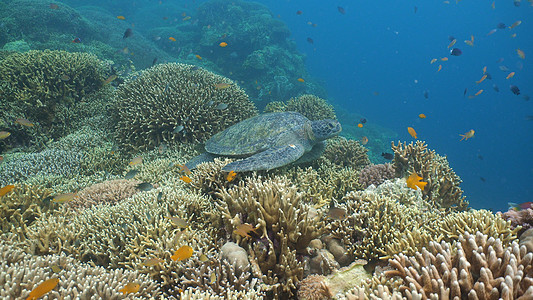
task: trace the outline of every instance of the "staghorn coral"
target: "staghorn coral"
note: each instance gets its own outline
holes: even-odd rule
[[[423,191],[424,198],[431,203],[437,208],[442,208],[463,211],[468,207],[468,203],[462,194],[463,192],[459,186],[462,181],[449,166],[447,159],[438,155],[435,151],[427,149],[427,145],[421,141],[416,141],[415,144],[399,143],[396,145],[392,141],[392,149],[394,152],[393,164],[396,172],[396,177],[406,177],[415,172],[422,177],[424,181],[428,183]]]
[[[45,212],[52,210],[57,209],[59,205],[43,200],[52,194],[50,190],[28,185],[16,185],[12,191],[0,198],[0,229],[2,233],[10,232],[19,236],[23,236],[26,228],[30,226]]]
[[[217,204],[219,213],[213,217],[224,225],[227,235],[229,235],[243,247],[249,247],[249,257],[254,275],[262,279],[265,284],[269,285],[275,297],[286,297],[295,293],[297,283],[303,278],[303,264],[297,258],[297,253],[304,253],[311,240],[320,235],[322,224],[310,214],[310,207],[303,203],[301,194],[297,192],[297,188],[289,184],[286,178],[280,177],[265,179],[259,176],[241,181],[238,186],[229,189],[223,188],[219,194],[220,200]],[[254,231],[260,236],[257,240],[242,237],[234,233],[234,230],[239,224],[247,223],[258,228]]]
[[[327,101],[323,99],[313,95],[306,94],[295,98],[291,98],[286,104],[284,102],[276,101],[268,103],[264,111],[267,112],[274,112],[293,111],[298,112],[305,116],[312,121],[326,119],[337,119],[335,112],[333,108]]]
[[[63,51],[41,51],[33,50],[23,53],[15,53],[0,61],[0,76],[3,80],[3,86],[0,90],[0,97],[3,109],[0,113],[1,118],[13,122],[18,118],[25,118],[36,124],[32,127],[9,126],[10,130],[15,138],[11,139],[11,146],[30,143],[41,148],[48,138],[58,138],[71,130],[72,119],[81,118],[81,114],[73,115],[69,113],[75,103],[83,100],[84,96],[95,92],[103,86],[105,64],[94,56],[86,53],[71,53]]]
[[[112,180],[106,181],[92,185],[78,192],[76,198],[66,204],[67,207],[75,209],[89,208],[96,205],[107,204],[113,205],[134,195],[140,191],[136,186],[142,181],[134,180],[116,179],[118,180]]]
[[[135,297],[152,298],[161,296],[158,284],[147,276],[136,271],[117,269],[119,270],[107,270],[103,268],[81,263],[69,256],[61,255],[33,256],[3,241],[0,244],[0,283],[3,287],[0,292],[0,298],[5,299],[23,299],[27,298],[31,290],[46,279],[55,277],[59,279],[59,285],[47,294],[48,299],[61,299],[65,298],[80,299],[124,299],[123,294],[118,291],[131,281],[140,284],[139,292],[135,293]],[[61,269],[57,274],[50,269],[55,266]]]
[[[364,190],[369,186],[373,184],[373,185],[377,186],[381,184],[385,181],[391,179],[395,177],[395,173],[394,168],[391,164],[387,163],[385,164],[369,165],[362,169],[359,175],[359,183]]]
[[[216,193],[220,192],[223,187],[228,188],[233,186],[241,180],[242,174],[238,174],[234,180],[230,182],[226,179],[227,175],[226,173],[221,171],[224,166],[233,161],[232,159],[224,158],[220,159],[216,158],[213,162],[199,164],[190,177],[192,180],[191,187],[210,197],[217,197]]]
[[[466,299],[531,299],[533,295],[533,252],[528,252],[525,246],[520,247],[516,241],[509,246],[505,248],[500,240],[478,232],[474,235],[467,233],[460,236],[457,242],[451,244],[444,242],[430,242],[429,246],[413,256],[397,254],[389,262],[394,269],[386,272],[387,277],[398,276],[403,279],[403,285],[398,290],[408,299],[453,299],[457,298]]]
[[[138,77],[128,80],[118,88],[115,103],[117,114],[116,138],[120,145],[127,149],[147,149],[158,147],[161,143],[172,144],[180,142],[202,142],[206,140],[212,135],[240,121],[253,116],[257,113],[253,103],[249,101],[247,95],[231,80],[195,66],[175,63],[168,63],[155,66],[141,73]],[[219,89],[215,85],[224,83],[231,84],[226,88]],[[223,109],[217,109],[218,105],[228,105]],[[179,125],[184,127],[174,133]]]

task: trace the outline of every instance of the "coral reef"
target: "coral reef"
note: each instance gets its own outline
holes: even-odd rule
[[[415,171],[427,184],[423,192],[424,198],[438,208],[457,210],[462,211],[468,207],[468,203],[463,195],[463,190],[459,187],[461,180],[449,166],[447,159],[439,155],[432,150],[428,150],[426,143],[417,140],[415,144],[399,143],[396,145],[392,141],[392,149],[394,153],[393,165],[396,172],[396,177],[406,177]]]
[[[337,119],[336,115],[332,105],[331,105],[325,100],[316,96],[308,94],[304,94],[295,98],[291,98],[286,104],[282,102],[277,102],[277,101],[269,103],[265,108],[265,112],[291,111],[295,111],[300,113],[308,118],[313,121],[315,120],[330,119]]]
[[[117,112],[117,127],[116,138],[122,147],[132,149],[153,149],[163,143],[170,145],[180,142],[202,142],[206,140],[213,134],[224,129],[257,113],[253,103],[249,101],[247,96],[235,83],[228,79],[192,65],[169,63],[155,66],[141,73],[138,77],[130,79],[118,88],[115,104]],[[216,88],[221,84],[228,84],[223,88]]]
[[[359,170],[371,164],[367,154],[368,150],[357,141],[353,140],[348,140],[342,137],[337,137],[327,140],[327,145],[322,158],[337,166],[344,167],[350,167],[355,170]],[[317,163],[323,163],[321,160]]]
[[[58,208],[58,205],[44,200],[50,196],[51,191],[47,189],[43,189],[38,187],[25,185],[16,185],[12,191],[1,197],[0,210],[0,229],[2,233],[9,232],[21,236],[25,234],[27,227],[31,226],[42,214],[51,210]]]
[[[452,299],[456,298],[467,299],[529,299],[533,297],[533,252],[527,252],[526,247],[520,247],[516,241],[510,246],[505,248],[500,240],[478,232],[474,235],[467,233],[460,236],[457,242],[451,244],[444,242],[430,242],[428,248],[424,248],[414,256],[399,254],[389,261],[393,269],[385,273],[389,277],[398,276],[403,279],[403,285],[399,289],[402,295],[408,299]]]
[[[533,229],[530,228],[520,235],[520,243],[519,241],[520,246],[524,246],[527,248],[528,252],[533,252]]]
[[[257,265],[254,275],[262,279],[264,283],[270,286],[269,288],[275,297],[286,297],[294,294],[298,283],[303,277],[303,263],[297,259],[297,253],[304,253],[311,240],[319,236],[322,226],[317,217],[312,215],[310,207],[303,203],[302,195],[297,192],[297,188],[288,184],[284,177],[264,179],[259,176],[242,181],[235,187],[228,189],[223,188],[219,195],[221,199],[217,205],[219,211],[214,217],[216,223],[222,223],[228,236],[244,247],[249,249],[249,258],[252,265],[252,272]],[[244,237],[233,232],[240,224],[249,224],[253,226],[257,235],[257,239]]]
[[[99,267],[81,263],[69,256],[63,254],[57,255],[35,256],[26,253],[2,240],[0,244],[0,284],[3,288],[0,293],[1,299],[26,299],[32,289],[45,280],[54,277],[59,279],[58,287],[47,294],[48,299],[72,298],[87,299],[95,299],[94,297],[101,299],[123,299],[123,294],[118,291],[130,282],[138,283],[141,287],[134,297],[145,298],[161,296],[160,288],[157,282],[151,279],[147,275],[131,270],[109,270]]]
[[[359,183],[363,189],[366,189],[368,186],[373,185],[377,186],[383,183],[384,181],[392,179],[395,177],[395,173],[394,168],[391,164],[387,163],[385,164],[369,165],[362,169],[359,175]]]

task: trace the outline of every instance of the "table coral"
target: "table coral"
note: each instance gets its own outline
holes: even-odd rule
[[[396,145],[392,141],[392,149],[394,153],[393,165],[396,172],[396,177],[408,177],[411,173],[415,172],[424,179],[421,180],[428,183],[423,191],[425,199],[437,208],[442,208],[463,211],[468,207],[468,203],[463,195],[463,191],[460,187],[461,180],[452,169],[449,165],[447,159],[437,154],[435,151],[427,149],[427,145],[421,141],[416,141],[416,144],[399,143]]]
[[[169,145],[181,142],[203,142],[216,133],[232,125],[257,114],[257,110],[244,91],[237,86],[233,81],[196,66],[174,63],[169,63],[158,65],[142,72],[138,77],[132,78],[118,88],[115,105],[117,114],[116,138],[121,146],[127,149],[153,149],[164,143]],[[222,83],[228,83],[229,87],[220,89],[216,86]]]
[[[457,242],[452,243],[440,242],[430,242],[429,246],[413,256],[399,254],[389,261],[393,269],[385,273],[390,277],[398,276],[403,279],[404,283],[398,290],[408,299],[453,299],[457,297],[463,299],[531,299],[533,295],[533,252],[528,252],[525,246],[520,247],[515,240],[509,247],[504,247],[501,241],[478,232],[474,235],[467,233],[460,236]]]
[[[77,193],[77,197],[73,200],[66,204],[67,207],[75,209],[89,208],[96,205],[107,204],[113,205],[132,196],[141,191],[136,187],[142,181],[134,180],[116,179],[118,180],[112,180],[106,181],[92,185],[78,192]]]

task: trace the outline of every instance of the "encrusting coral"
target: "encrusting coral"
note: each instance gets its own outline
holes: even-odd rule
[[[120,269],[116,270],[108,270],[101,267],[81,263],[73,258],[64,254],[58,255],[35,256],[24,252],[20,249],[2,241],[0,245],[0,284],[2,288],[0,292],[0,299],[26,299],[34,288],[43,281],[50,278],[59,278],[58,286],[47,294],[48,299],[111,299],[124,299],[123,295],[119,290],[131,282],[138,283],[140,288],[135,297],[157,297],[161,295],[159,284],[147,276],[136,271]]]
[[[528,252],[525,246],[520,247],[515,240],[509,247],[505,247],[500,240],[478,232],[474,235],[467,233],[461,235],[456,243],[436,242],[430,242],[429,246],[413,256],[399,254],[389,261],[393,269],[384,273],[389,277],[399,276],[405,284],[398,289],[406,299],[510,299],[533,299],[533,252]]]
[[[256,108],[242,89],[229,79],[218,75],[196,66],[174,63],[168,63],[158,65],[142,72],[138,77],[128,80],[117,89],[115,104],[117,115],[116,137],[120,145],[128,149],[153,149],[164,143],[169,145],[181,142],[202,142],[206,140],[212,135],[234,124],[257,114]]]
[[[468,204],[459,185],[462,181],[450,167],[446,158],[439,155],[434,150],[428,150],[426,143],[417,140],[415,144],[399,143],[396,145],[392,141],[392,149],[394,153],[393,165],[396,173],[396,177],[406,177],[415,172],[424,179],[421,180],[428,183],[422,192],[426,201],[433,203],[434,207],[462,211],[466,209]]]
[[[252,273],[262,279],[264,283],[268,285],[275,297],[291,296],[295,293],[297,284],[303,277],[303,263],[297,259],[297,253],[304,253],[311,240],[319,236],[322,226],[316,215],[311,212],[311,208],[305,204],[300,193],[295,186],[289,185],[286,178],[280,177],[264,179],[259,176],[241,181],[239,185],[228,189],[223,188],[219,195],[220,200],[217,205],[219,211],[214,217],[216,223],[222,223],[225,228],[226,234],[245,248],[248,248],[249,256],[252,266]],[[240,224],[249,224],[254,227],[255,238],[240,235],[234,232]]]

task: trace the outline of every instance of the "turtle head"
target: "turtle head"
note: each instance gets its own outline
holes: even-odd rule
[[[311,128],[314,135],[314,139],[321,141],[325,140],[338,135],[342,130],[341,124],[337,120],[327,119],[322,120],[314,121],[311,124]]]

